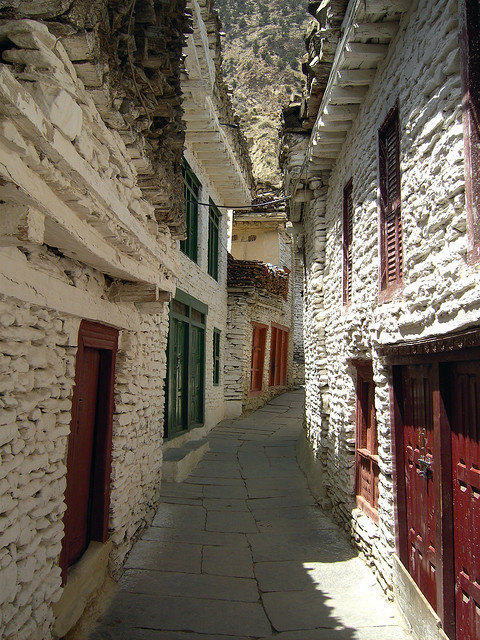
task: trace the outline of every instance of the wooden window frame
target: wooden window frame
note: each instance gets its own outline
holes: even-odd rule
[[[468,237],[468,260],[472,263],[480,261],[480,4],[474,1],[464,0],[459,0],[460,42],[462,65],[464,148],[465,152],[465,183]]]
[[[343,304],[348,305],[352,299],[353,258],[353,196],[352,192],[353,188],[353,181],[351,178],[345,186],[343,192]]]
[[[380,259],[380,289],[379,302],[390,300],[396,290],[403,286],[403,242],[401,208],[400,146],[399,121],[399,111],[397,103],[388,114],[378,132],[379,193]],[[390,195],[391,187],[388,181],[389,175],[394,181],[394,196]],[[393,157],[389,153],[390,139],[393,135]],[[393,162],[394,166],[389,165]]]
[[[270,359],[269,384],[270,387],[285,387],[287,384],[288,346],[289,348],[289,329],[281,324],[271,323]]]
[[[378,511],[378,482],[379,472],[378,435],[375,411],[375,387],[373,379],[373,370],[371,361],[358,361],[354,363],[357,371],[356,392],[356,437],[355,460],[355,494],[357,506],[378,525],[379,520]],[[362,489],[362,468],[369,466],[368,474],[371,491],[369,495],[365,495]]]
[[[251,356],[250,377],[249,396],[257,396],[262,394],[264,388],[263,384],[266,343],[268,329],[268,325],[252,321],[252,343]],[[261,332],[260,347],[260,353],[258,357],[258,362],[255,361],[255,354],[254,350],[255,336],[256,332]],[[254,365],[258,364],[258,368],[254,370]],[[255,374],[256,370],[260,373]]]
[[[213,386],[220,386],[220,338],[221,334],[220,330],[214,328],[213,333]]]
[[[189,356],[193,327],[202,330],[202,372],[201,376],[203,392],[200,399],[201,409],[201,421],[190,421],[190,409],[191,397],[188,392],[184,410],[184,430],[172,432],[172,422],[170,412],[171,407],[170,403],[171,389],[173,381],[171,377],[173,370],[173,346],[171,334],[172,329],[170,324],[167,346],[167,373],[165,389],[164,436],[164,440],[171,440],[192,429],[204,425],[205,413],[206,347],[206,321],[208,314],[208,306],[185,292],[177,288],[174,297],[170,302],[170,322],[173,317],[187,324],[187,332],[185,352]],[[189,381],[191,363],[190,358],[186,357],[185,381]]]
[[[209,199],[209,223],[208,246],[208,274],[216,280],[218,281],[219,263],[219,245],[220,235],[221,213],[211,199]]]
[[[184,190],[186,214],[186,238],[180,242],[180,248],[183,253],[196,263],[198,262],[198,239],[199,199],[201,184],[195,174],[186,160],[184,159],[182,163],[182,174],[184,186]]]

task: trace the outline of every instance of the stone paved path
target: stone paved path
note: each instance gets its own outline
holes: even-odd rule
[[[402,629],[392,606],[383,599],[372,575],[328,517],[317,506],[307,487],[306,481],[296,462],[295,445],[301,431],[303,391],[286,393],[259,410],[237,421],[220,423],[209,435],[210,450],[192,475],[182,484],[163,483],[162,504],[152,524],[131,552],[115,598],[90,640],[239,640],[253,639],[286,640],[405,640],[408,636]]]

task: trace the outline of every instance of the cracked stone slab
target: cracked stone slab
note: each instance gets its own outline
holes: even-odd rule
[[[186,631],[201,634],[263,637],[272,633],[271,626],[261,605],[257,603],[233,602],[215,599],[162,596],[158,597],[148,595],[122,592],[118,594],[104,618],[100,629],[110,629],[113,638],[117,639],[124,630],[139,628],[163,631]],[[129,640],[131,636],[125,635]]]
[[[157,571],[137,569],[127,569],[119,582],[119,587],[126,592],[144,594],[154,596],[176,596],[246,602],[258,602],[258,589],[256,581],[249,577],[234,577],[223,575],[209,575],[205,573],[200,574],[169,572],[171,571]]]
[[[214,547],[204,546],[203,551],[202,572],[207,574],[248,578],[254,578],[252,554],[248,547],[236,548],[232,546]]]
[[[172,542],[162,543],[156,540],[140,540],[134,547],[128,557],[125,567],[139,569],[156,569],[166,571],[170,571],[194,573],[200,573],[201,569],[201,565],[202,551],[201,546],[179,542]]]

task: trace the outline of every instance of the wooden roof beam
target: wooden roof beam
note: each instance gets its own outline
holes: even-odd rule
[[[336,84],[340,86],[363,86],[371,84],[376,74],[376,69],[361,69],[355,70],[345,69],[337,70]]]
[[[395,21],[390,21],[388,22],[377,22],[373,23],[369,22],[359,22],[354,24],[353,29],[353,37],[367,38],[392,39],[398,31],[399,23]]]

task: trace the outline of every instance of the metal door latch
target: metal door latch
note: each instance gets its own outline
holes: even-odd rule
[[[420,453],[420,457],[418,459],[418,463],[421,469],[417,469],[417,473],[423,477],[427,479],[431,476],[432,472],[431,468],[432,462],[431,458],[427,458],[427,442],[426,431],[424,427],[419,430],[418,447]]]

